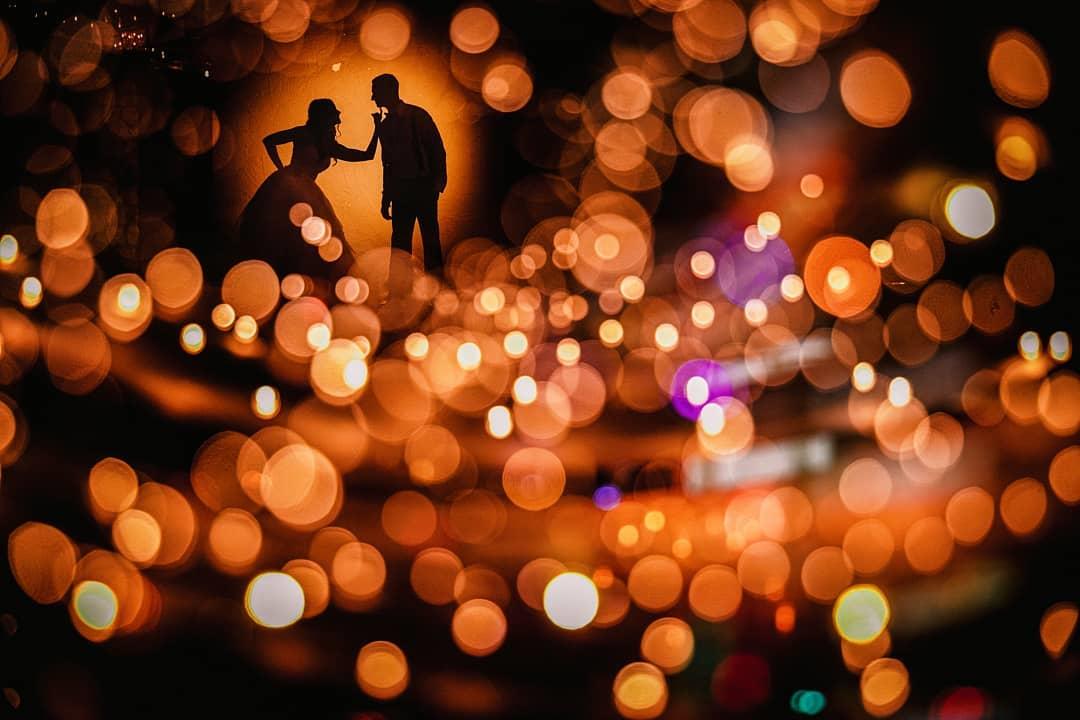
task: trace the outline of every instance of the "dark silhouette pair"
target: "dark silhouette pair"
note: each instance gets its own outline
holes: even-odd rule
[[[300,273],[317,278],[335,278],[348,273],[355,261],[338,216],[315,179],[335,161],[364,162],[373,159],[377,144],[382,148],[383,181],[381,214],[392,223],[391,246],[411,254],[413,229],[418,222],[424,246],[424,265],[428,272],[440,274],[443,262],[438,219],[438,196],[445,190],[447,181],[445,149],[439,131],[427,110],[400,100],[398,78],[385,73],[372,80],[372,99],[381,110],[372,114],[375,129],[365,150],[349,148],[337,142],[341,113],[331,99],[315,99],[309,105],[307,123],[266,136],[263,142],[277,170],[264,181],[240,216],[237,235],[243,255],[267,260],[279,274]],[[341,241],[340,256],[334,244],[328,253],[321,238],[306,243],[289,212],[297,203],[306,203],[314,216],[326,221],[330,236]],[[292,154],[288,166],[282,163],[276,147],[292,143]],[[390,278],[392,288],[400,281]]]

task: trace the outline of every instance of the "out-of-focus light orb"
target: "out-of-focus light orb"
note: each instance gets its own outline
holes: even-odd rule
[[[799,300],[803,297],[805,289],[804,281],[798,275],[792,274],[787,274],[781,281],[780,288],[782,297],[789,302],[795,302]]]
[[[486,288],[479,293],[477,297],[477,302],[481,311],[487,315],[492,315],[496,313],[504,307],[506,301],[505,294],[500,287],[491,286]]]
[[[753,298],[748,301],[744,307],[744,316],[748,324],[753,327],[758,327],[765,323],[768,318],[768,309],[764,301],[758,298]]]
[[[1048,343],[1049,354],[1057,362],[1065,362],[1069,360],[1071,356],[1071,342],[1068,333],[1061,331],[1056,331],[1050,337]]]
[[[263,385],[256,389],[252,396],[252,408],[257,417],[264,419],[270,419],[276,416],[280,409],[280,403],[278,391],[270,385]]]
[[[406,337],[404,345],[406,355],[413,360],[420,360],[425,359],[429,351],[429,341],[426,335],[415,331]]]
[[[625,300],[632,303],[641,300],[644,295],[645,287],[643,280],[639,277],[635,275],[628,275],[619,281],[619,290]]]
[[[479,54],[485,52],[493,46],[499,36],[500,28],[499,22],[493,13],[485,7],[471,6],[459,10],[454,16],[450,25],[450,35],[451,41],[455,47],[463,52],[471,54]]]
[[[342,371],[342,376],[344,384],[351,390],[358,390],[366,384],[369,374],[367,363],[362,358],[356,358],[347,362]]]
[[[649,80],[638,73],[631,70],[620,70],[610,75],[605,81],[601,90],[601,99],[606,109],[614,116],[622,120],[634,120],[642,116],[648,111],[652,101],[652,88]]]
[[[189,323],[182,328],[180,336],[181,342],[181,346],[184,351],[192,355],[197,354],[203,350],[205,346],[205,333],[201,325],[194,323]]]
[[[663,351],[670,351],[676,348],[679,342],[679,333],[677,328],[671,323],[661,323],[656,328],[654,332],[654,341],[657,347]]]
[[[777,213],[770,211],[766,211],[759,214],[757,221],[757,227],[759,232],[769,240],[779,235],[781,227],[781,219]]]
[[[825,697],[821,692],[814,690],[797,690],[792,696],[789,704],[791,709],[798,714],[810,716],[818,715],[826,706],[826,701]]]
[[[107,584],[94,580],[88,580],[79,583],[74,590],[72,596],[72,607],[78,619],[93,630],[102,631],[112,627],[117,618],[119,606],[117,597],[114,591]]]
[[[650,531],[656,533],[661,531],[664,527],[666,523],[666,517],[662,511],[656,510],[651,510],[645,513],[643,520],[643,525]]]
[[[141,304],[141,294],[138,287],[133,283],[123,283],[120,288],[117,295],[117,307],[120,312],[127,314],[133,314],[138,310]]]
[[[616,708],[623,717],[638,719],[655,718],[662,714],[667,705],[668,695],[667,683],[662,672],[654,665],[644,662],[634,662],[622,668],[616,677],[613,686],[614,699]]]
[[[1039,165],[1039,155],[1029,139],[1020,135],[1010,135],[1001,139],[998,143],[995,158],[999,171],[1008,178],[1019,181],[1030,179],[1035,173]]]
[[[621,245],[617,237],[611,233],[602,233],[595,238],[594,243],[594,253],[602,260],[611,260],[617,257],[620,251]]]
[[[1022,357],[1028,360],[1035,360],[1039,358],[1041,349],[1041,342],[1037,333],[1033,331],[1026,331],[1020,337],[1018,343],[1019,352]]]
[[[113,522],[112,531],[113,542],[119,552],[134,563],[151,564],[159,553],[162,542],[162,530],[155,518],[145,511],[129,508],[119,514]]]
[[[296,227],[301,227],[304,221],[313,216],[313,209],[310,204],[304,202],[300,202],[292,205],[289,210],[288,216],[291,223]]]
[[[592,579],[583,574],[575,572],[564,572],[553,578],[546,586],[543,593],[543,606],[546,614],[553,624],[563,629],[576,630],[587,626],[596,616],[599,606],[599,593]]]
[[[593,494],[593,501],[596,507],[604,511],[608,511],[613,509],[618,506],[621,501],[622,495],[616,486],[609,484],[605,484],[597,488]]]
[[[331,338],[331,332],[329,327],[325,323],[317,322],[310,325],[307,330],[306,337],[306,341],[308,345],[312,350],[319,351],[324,349],[329,346]]]
[[[873,585],[864,584],[850,587],[841,594],[834,605],[833,618],[836,629],[845,640],[859,645],[871,643],[887,629],[891,614],[889,603],[879,588]]]
[[[217,329],[224,332],[231,329],[236,319],[236,314],[234,308],[230,305],[226,303],[222,303],[215,306],[211,313],[211,321]]]
[[[512,389],[512,395],[515,401],[522,405],[528,405],[532,403],[537,399],[538,393],[538,387],[535,379],[530,376],[519,376],[514,382]]]
[[[410,40],[411,28],[408,18],[396,8],[387,7],[374,11],[364,19],[360,31],[360,44],[363,51],[371,58],[381,61],[391,61],[403,54]]]
[[[516,359],[523,357],[528,350],[528,338],[524,333],[518,330],[514,330],[506,334],[503,340],[503,348],[508,357]]]
[[[957,233],[966,238],[977,239],[984,237],[993,230],[996,222],[996,215],[993,201],[985,189],[971,184],[959,184],[948,192],[945,202],[945,214],[950,225]]]
[[[876,385],[876,371],[872,364],[864,361],[856,364],[852,371],[852,384],[855,389],[860,392],[869,392]]]
[[[33,309],[39,305],[43,297],[43,292],[41,280],[34,276],[27,276],[22,282],[20,288],[20,302],[26,309]]]
[[[526,105],[532,97],[533,89],[533,83],[532,78],[526,69],[517,64],[507,63],[490,67],[481,82],[481,94],[487,104],[497,111],[506,113],[513,112],[520,109]]]
[[[609,318],[601,323],[598,332],[599,337],[602,343],[607,347],[616,347],[622,342],[624,334],[623,326],[618,320]]]
[[[245,607],[249,616],[258,624],[270,628],[282,628],[292,625],[302,617],[305,605],[303,588],[297,580],[290,575],[282,572],[265,572],[258,575],[249,582],[245,595]]]
[[[560,364],[568,367],[576,365],[580,359],[581,355],[581,347],[577,340],[570,338],[565,338],[560,340],[556,347],[556,355],[557,359]]]
[[[700,376],[693,376],[686,382],[686,395],[687,399],[692,405],[699,406],[703,405],[708,401],[710,392],[709,386],[707,380]]]
[[[480,365],[482,361],[482,355],[480,347],[474,342],[469,341],[460,344],[456,352],[456,357],[459,367],[463,370],[469,371],[477,369]]]
[[[757,225],[750,225],[745,228],[743,235],[744,243],[747,248],[753,252],[761,252],[767,246],[769,238],[760,231]]]
[[[779,633],[784,634],[789,634],[794,630],[796,621],[796,614],[794,606],[790,603],[785,602],[777,606],[774,615],[774,626]]]
[[[694,326],[700,329],[705,329],[711,327],[715,319],[715,309],[711,302],[705,301],[698,301],[691,307],[691,319]]]
[[[887,394],[889,402],[895,407],[905,407],[911,402],[913,395],[910,383],[906,378],[902,377],[892,378],[889,384]]]
[[[905,72],[893,57],[876,50],[867,50],[855,54],[844,63],[840,79],[840,93],[843,104],[853,118],[864,125],[877,128],[891,127],[899,123],[908,111],[912,97],[912,91]]]
[[[897,712],[907,700],[910,690],[909,674],[903,663],[893,658],[881,657],[868,664],[860,676],[860,688],[863,706],[868,713],[876,717],[886,717]]]
[[[301,235],[304,241],[308,244],[316,246],[321,246],[329,242],[332,233],[329,223],[325,220],[316,216],[311,216],[303,221],[301,225]]]
[[[851,284],[851,276],[849,271],[843,267],[838,265],[830,268],[827,274],[827,282],[829,287],[834,293],[841,294],[847,291]]]
[[[703,408],[698,420],[698,424],[702,431],[709,436],[715,436],[720,434],[723,430],[726,424],[726,419],[723,407],[717,403],[709,403]]]
[[[37,206],[35,224],[37,239],[48,248],[56,250],[69,247],[84,239],[90,229],[90,214],[85,202],[76,190],[69,188],[56,188],[49,191]]]
[[[712,277],[716,268],[716,262],[714,256],[709,252],[702,250],[694,253],[690,259],[690,268],[693,275],[700,279],[707,279]]]
[[[1047,507],[1047,495],[1044,485],[1038,480],[1029,477],[1019,479],[1009,484],[1002,493],[999,502],[999,513],[1007,529],[1013,534],[1019,537],[1030,536],[1040,528],[1045,518]]]
[[[502,439],[508,437],[512,432],[514,427],[511,413],[507,407],[500,405],[489,408],[486,417],[486,430],[493,437],[497,439]]]
[[[1033,108],[1043,103],[1048,96],[1050,87],[1050,76],[1048,64],[1045,54],[1037,41],[1025,32],[1013,29],[1005,31],[996,37],[988,59],[988,74],[994,90],[1001,99],[1008,103],[1021,108]]]
[[[690,540],[684,537],[680,537],[672,542],[672,554],[677,558],[684,560],[690,557],[693,551],[693,545]]]
[[[18,257],[19,251],[18,241],[13,235],[5,234],[0,239],[0,264],[7,265],[13,264]]]
[[[248,315],[243,315],[235,320],[233,327],[233,332],[236,339],[240,342],[245,344],[254,341],[258,334],[258,324],[252,316]]]
[[[894,252],[891,242],[885,239],[878,239],[873,242],[870,247],[870,256],[873,263],[879,267],[884,268],[891,264],[894,256]]]
[[[617,535],[617,540],[620,545],[627,547],[633,547],[640,541],[640,532],[636,526],[627,524],[619,528]]]
[[[640,645],[642,657],[658,666],[663,672],[669,675],[680,672],[688,666],[693,657],[694,649],[694,637],[690,626],[683,620],[673,617],[664,617],[653,622],[643,632]]]
[[[1066,650],[1075,630],[1080,612],[1074,602],[1059,602],[1047,609],[1040,622],[1040,638],[1048,655],[1055,660],[1061,657]]]
[[[500,607],[493,602],[484,598],[473,598],[462,603],[454,613],[451,623],[451,630],[453,639],[458,648],[467,654],[477,657],[484,657],[497,651],[504,643],[507,626],[505,616]]]
[[[335,285],[335,295],[341,302],[348,303],[355,303],[362,302],[367,299],[368,287],[366,282],[362,283],[360,279],[349,276],[345,276],[338,279]]]
[[[281,294],[288,299],[294,299],[303,295],[305,288],[305,281],[303,276],[295,273],[292,273],[285,276],[281,281]]]
[[[822,179],[819,175],[811,173],[803,176],[800,182],[800,189],[804,196],[811,199],[815,199],[820,197],[824,190],[824,183]]]
[[[408,665],[404,654],[397,645],[386,641],[376,641],[364,645],[359,652],[356,661],[356,680],[361,689],[371,697],[381,700],[389,700],[401,694],[408,685],[409,677]]]

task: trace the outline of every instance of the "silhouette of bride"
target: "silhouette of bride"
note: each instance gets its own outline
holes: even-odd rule
[[[380,113],[373,113],[375,128],[367,148],[362,150],[346,147],[336,140],[342,115],[332,100],[323,98],[310,101],[306,124],[270,134],[262,141],[276,169],[260,186],[241,214],[236,229],[237,248],[243,257],[266,260],[281,277],[293,272],[332,280],[348,272],[355,259],[345,237],[342,225],[326,195],[316,183],[315,178],[337,160],[360,162],[372,160],[378,139]],[[278,153],[278,145],[293,144],[289,165],[284,165]],[[321,219],[305,222],[308,217]]]

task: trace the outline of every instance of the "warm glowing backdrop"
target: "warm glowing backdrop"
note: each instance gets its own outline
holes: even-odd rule
[[[475,201],[483,174],[486,151],[476,122],[485,111],[465,94],[450,75],[448,61],[440,51],[413,41],[405,53],[391,62],[372,61],[360,53],[301,78],[278,73],[250,76],[222,111],[224,141],[215,148],[216,179],[222,217],[231,224],[263,180],[274,170],[260,140],[267,134],[304,123],[308,103],[314,98],[331,97],[343,114],[339,141],[350,147],[365,148],[372,130],[371,114],[376,108],[371,100],[370,79],[387,71],[399,77],[402,100],[428,109],[437,124],[447,149],[448,185],[439,205],[444,248],[479,231],[479,204]],[[379,154],[369,163],[337,162],[316,179],[330,200],[342,222],[348,243],[358,252],[389,244],[391,225],[379,215],[382,167]],[[286,145],[279,149],[286,164],[292,149]]]

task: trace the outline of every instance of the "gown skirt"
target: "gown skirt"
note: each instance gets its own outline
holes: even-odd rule
[[[239,217],[235,231],[233,256],[238,260],[255,259],[264,260],[274,268],[280,279],[291,273],[300,273],[316,280],[334,281],[350,272],[355,260],[352,250],[346,241],[341,222],[325,194],[309,174],[289,165],[272,173],[260,186]],[[321,218],[326,224],[319,233],[320,224],[309,222],[306,229],[316,242],[323,240],[322,248],[305,240],[301,230],[290,218],[290,210],[298,203],[307,203],[314,217]],[[331,251],[340,246],[340,254],[335,258]],[[325,259],[320,253],[320,249],[329,257]],[[340,243],[335,242],[329,238],[336,238]]]

